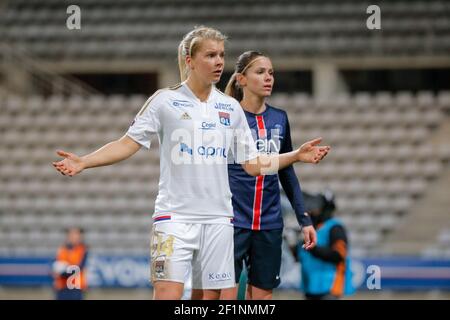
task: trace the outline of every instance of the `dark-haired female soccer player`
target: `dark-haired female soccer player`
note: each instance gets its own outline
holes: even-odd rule
[[[236,283],[238,283],[244,262],[247,268],[248,279],[247,298],[252,299],[272,299],[272,290],[280,284],[280,268],[281,262],[283,220],[281,210],[279,180],[296,214],[297,219],[302,228],[305,240],[305,249],[311,249],[316,243],[316,234],[310,218],[305,212],[300,186],[292,165],[280,170],[277,175],[268,175],[250,176],[239,164],[229,164],[229,177],[234,213],[234,235],[235,269]],[[291,152],[292,147],[288,117],[285,111],[268,105],[265,100],[271,95],[274,82],[273,67],[271,61],[267,56],[255,51],[248,51],[239,56],[235,67],[235,71],[227,86],[225,92],[240,102],[253,135],[259,153],[268,154],[281,154]],[[224,291],[223,297],[230,299],[236,298],[237,288]]]

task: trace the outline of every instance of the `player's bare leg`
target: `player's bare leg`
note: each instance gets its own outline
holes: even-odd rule
[[[206,289],[208,290],[196,289],[192,289],[191,299],[194,300],[219,300],[217,299],[221,298],[221,291],[220,289],[214,290]]]
[[[180,300],[182,297],[184,289],[184,284],[178,282],[158,280],[159,281],[154,281],[153,285],[154,287],[154,294],[153,296],[154,300]]]
[[[202,300],[203,298],[203,290],[199,289],[192,289],[191,294],[191,300]]]
[[[272,298],[272,290],[268,289],[264,289],[258,288],[254,286],[250,285],[248,285],[247,290],[247,299],[252,300],[271,300]]]
[[[236,300],[237,298],[238,289],[238,285],[237,283],[236,287],[224,289],[221,290],[220,300]]]

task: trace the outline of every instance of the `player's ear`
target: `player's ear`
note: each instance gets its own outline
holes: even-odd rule
[[[187,55],[185,59],[185,62],[188,69],[190,70],[194,69],[193,66],[193,60],[191,56],[189,55]]]
[[[239,86],[242,87],[246,86],[247,80],[246,76],[240,73],[237,73],[236,76],[236,81]]]

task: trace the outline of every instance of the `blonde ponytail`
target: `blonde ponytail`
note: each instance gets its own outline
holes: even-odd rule
[[[183,57],[183,43],[180,43],[178,49],[178,60],[179,70],[181,82],[185,81],[187,78],[186,66],[185,61]]]

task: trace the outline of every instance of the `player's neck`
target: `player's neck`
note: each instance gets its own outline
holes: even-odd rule
[[[212,83],[206,84],[204,82],[200,81],[194,77],[189,77],[186,82],[186,83],[190,89],[194,94],[200,101],[205,102],[208,98],[210,94],[212,89]]]
[[[244,97],[240,103],[244,110],[247,111],[251,113],[258,114],[263,113],[266,109],[265,98],[254,95],[248,95],[244,94]]]

